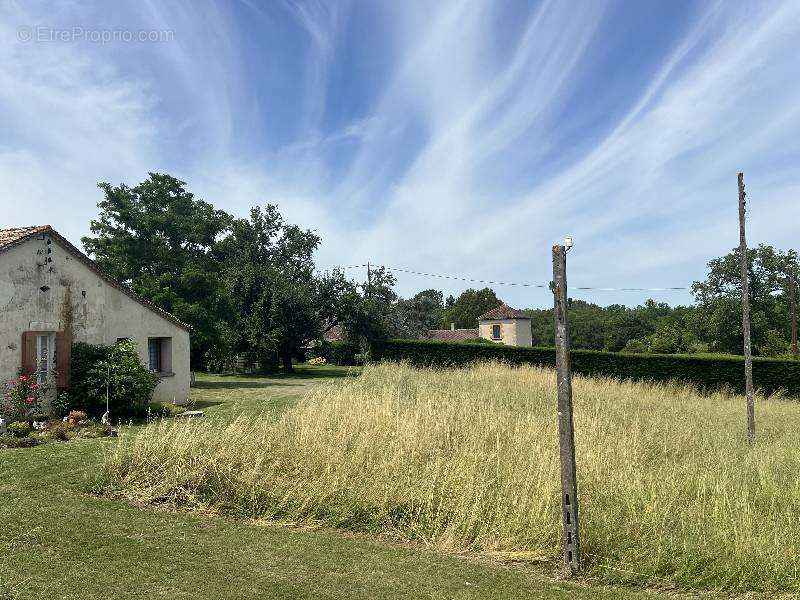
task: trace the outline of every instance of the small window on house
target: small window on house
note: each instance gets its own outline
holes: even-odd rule
[[[492,339],[496,340],[500,340],[501,338],[501,325],[499,324],[495,324],[497,325],[492,325]]]
[[[125,342],[123,341],[127,341],[131,338],[125,337],[120,337],[116,338],[116,343]]]
[[[149,363],[149,368],[151,372],[160,372],[162,361],[161,342],[161,338],[149,338],[148,341]]]
[[[171,338],[165,337],[155,337],[153,338],[148,338],[148,346],[149,368],[150,372],[163,373],[170,373],[172,369],[171,360]]]

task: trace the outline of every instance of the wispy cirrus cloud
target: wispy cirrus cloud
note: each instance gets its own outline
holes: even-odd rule
[[[791,247],[798,208],[797,162],[800,157],[800,86],[794,57],[800,50],[800,6],[795,2],[650,6],[613,2],[511,4],[482,1],[351,3],[288,0],[280,4],[146,3],[108,8],[76,1],[53,10],[47,5],[9,3],[0,8],[0,172],[2,223],[50,222],[74,240],[86,231],[98,199],[97,180],[139,182],[151,170],[169,171],[187,180],[195,193],[241,216],[254,204],[276,201],[288,217],[323,234],[320,266],[374,261],[430,271],[516,281],[549,281],[549,244],[571,233],[578,243],[570,255],[572,285],[656,287],[687,284],[703,275],[704,262],[736,245],[735,172],[744,169],[751,200],[750,239]],[[16,32],[23,26],[170,29],[174,40],[158,44],[21,43]],[[548,304],[547,291],[497,290],[511,303],[523,306]],[[443,282],[404,276],[398,289],[405,294]],[[639,302],[645,296],[610,294],[590,297],[599,302]],[[689,294],[675,293],[661,299],[686,302]]]

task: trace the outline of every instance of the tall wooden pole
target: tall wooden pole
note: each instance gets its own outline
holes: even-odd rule
[[[742,298],[743,332],[743,339],[745,363],[745,375],[747,410],[747,436],[749,444],[753,446],[755,442],[755,426],[752,369],[752,360],[750,326],[749,284],[747,250],[745,231],[745,188],[743,178],[743,173],[738,173],[739,204],[740,254],[740,266]]]
[[[794,274],[793,272],[790,276],[790,299],[791,321],[791,350],[794,357],[797,358],[798,352],[798,336],[797,323],[796,300],[796,282]]]
[[[575,456],[569,336],[567,306],[566,248],[559,244],[552,247],[555,335],[557,382],[557,395],[561,489],[563,548],[564,561],[568,570],[573,574],[580,570],[578,501]]]

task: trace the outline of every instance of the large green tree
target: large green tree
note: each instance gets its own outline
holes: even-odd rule
[[[237,219],[232,222],[230,234],[217,245],[216,255],[224,266],[224,280],[231,299],[234,316],[227,329],[227,346],[233,354],[243,354],[267,371],[281,363],[286,372],[292,371],[292,358],[301,354],[303,348],[313,341],[318,341],[326,331],[337,325],[342,328],[348,341],[368,348],[387,337],[389,311],[396,297],[393,291],[394,277],[383,268],[373,269],[367,282],[359,284],[346,278],[340,269],[320,274],[316,272],[312,256],[322,240],[315,233],[286,222],[275,205],[252,208],[249,219]]]
[[[393,289],[396,282],[394,275],[382,266],[371,269],[365,282],[355,285],[356,295],[351,292],[344,298],[340,298],[337,320],[342,326],[347,340],[351,343],[359,345],[363,349],[380,353],[380,346],[387,338],[391,331],[391,317],[393,306],[398,298]]]
[[[230,234],[216,246],[216,254],[223,266],[224,280],[230,296],[234,314],[227,331],[227,346],[235,353],[243,353],[267,371],[281,362],[287,372],[292,370],[292,358],[298,354],[302,346],[319,337],[321,325],[326,316],[320,293],[320,284],[314,272],[313,254],[321,240],[315,233],[285,222],[275,205],[251,208],[250,219],[237,219],[232,222]]]
[[[424,337],[429,330],[437,328],[441,324],[444,307],[443,293],[437,290],[429,289],[418,293],[409,299],[399,299],[393,306],[390,316],[390,337],[412,339]]]
[[[454,322],[456,328],[476,328],[478,323],[478,317],[484,313],[498,306],[502,303],[491,288],[484,288],[479,290],[467,289],[456,299],[451,302],[449,298],[441,320],[441,328],[447,328]]]
[[[784,353],[788,348],[788,340],[790,333],[789,279],[798,277],[797,253],[792,250],[785,252],[763,244],[747,251],[751,316],[751,336],[755,351],[760,354],[775,354],[780,339],[785,341]],[[736,248],[725,256],[711,260],[708,264],[709,270],[705,280],[694,283],[692,288],[697,302],[703,329],[702,336],[710,341],[712,349],[719,351],[740,354],[742,349],[741,285],[740,262],[740,250]]]
[[[98,205],[100,216],[91,222],[90,229],[94,235],[82,238],[83,245],[103,271],[130,286],[134,291],[192,326],[191,347],[191,362],[194,369],[203,368],[207,351],[222,342],[223,325],[229,314],[228,297],[220,274],[220,265],[212,254],[218,238],[228,230],[232,220],[230,216],[187,191],[185,182],[168,175],[151,172],[146,180],[134,186],[99,183],[105,197]]]

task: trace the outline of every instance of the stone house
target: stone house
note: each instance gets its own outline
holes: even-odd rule
[[[532,347],[532,330],[530,317],[522,311],[510,307],[503,304],[479,316],[478,326],[479,337],[498,343],[513,346]]]
[[[485,313],[478,318],[478,328],[456,329],[453,323],[450,329],[428,331],[428,337],[439,341],[460,342],[481,338],[497,343],[515,346],[532,346],[532,333],[530,317],[521,311],[503,304]]]
[[[138,296],[127,287],[102,273],[92,260],[49,226],[0,229],[0,379],[9,380],[22,373],[36,376],[53,388],[68,388],[72,342],[108,345],[125,338],[135,340],[141,361],[160,378],[151,400],[186,404],[190,385],[190,327],[169,313]]]

